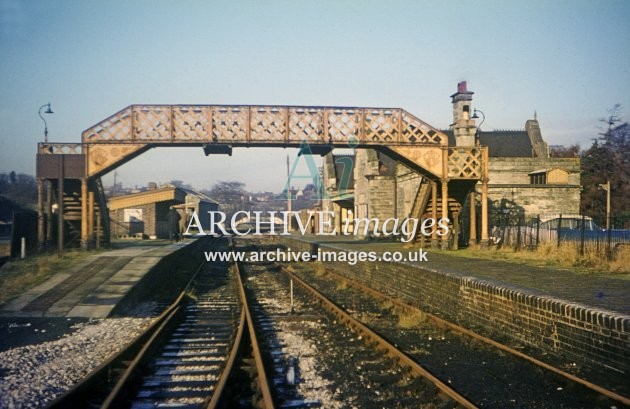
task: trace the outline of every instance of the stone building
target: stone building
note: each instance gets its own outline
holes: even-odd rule
[[[472,108],[472,92],[467,90],[466,82],[460,82],[456,93],[451,96],[453,111],[453,122],[448,129],[443,131],[449,137],[449,146],[487,146],[489,153],[488,178],[488,209],[490,226],[504,222],[507,216],[515,223],[523,218],[552,213],[578,214],[580,197],[580,158],[549,158],[548,147],[542,137],[540,126],[536,117],[525,122],[524,129],[483,131],[478,128],[475,112]],[[431,181],[416,170],[376,150],[370,149],[357,149],[346,166],[352,166],[352,189],[340,189],[341,174],[344,170],[341,157],[333,152],[324,157],[323,174],[323,185],[331,200],[322,202],[322,210],[333,210],[338,226],[351,210],[356,218],[380,218],[431,217],[442,205],[441,197],[435,194],[437,183]],[[452,181],[449,185],[448,203],[449,217],[453,223],[452,227],[460,242],[467,243],[470,238],[470,225],[478,225],[472,236],[473,241],[479,237],[479,222],[481,183]],[[469,210],[471,198],[475,201],[475,213],[463,210]]]
[[[490,225],[504,222],[517,223],[519,219],[545,214],[579,214],[580,192],[580,158],[550,158],[548,144],[543,139],[539,123],[535,113],[534,118],[526,121],[523,129],[484,131],[477,129],[475,124],[470,122],[474,115],[467,119],[466,106],[460,102],[465,95],[467,103],[472,103],[472,92],[467,91],[465,81],[456,94],[452,95],[454,123],[445,132],[449,137],[449,145],[455,145],[463,133],[467,139],[474,130],[475,144],[489,147],[489,179],[488,192]],[[478,185],[475,190],[479,193],[480,189]]]

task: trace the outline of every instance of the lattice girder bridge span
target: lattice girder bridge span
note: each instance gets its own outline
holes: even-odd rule
[[[484,146],[449,146],[447,135],[400,108],[221,105],[133,105],[125,108],[84,131],[81,143],[39,143],[37,159],[39,191],[44,196],[42,184],[59,178],[81,179],[81,243],[85,246],[93,239],[94,225],[93,204],[90,200],[94,180],[153,147],[172,146],[285,147],[299,147],[306,142],[315,150],[338,148],[368,148],[377,149],[411,166],[425,178],[441,186],[441,197],[448,198],[449,180],[482,181],[482,243],[487,240],[487,176],[488,151]],[[40,244],[46,242],[45,212],[51,205],[40,196]],[[448,200],[442,201],[441,217],[448,217]]]

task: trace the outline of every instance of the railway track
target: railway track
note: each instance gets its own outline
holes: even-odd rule
[[[264,265],[243,263],[242,272],[253,307],[254,317],[259,332],[264,340],[263,351],[273,358],[268,367],[273,374],[274,391],[281,407],[301,407],[414,408],[418,407],[471,408],[477,407],[464,397],[409,358],[406,354],[329,301],[314,289],[304,286],[300,291],[292,308],[290,301],[290,281],[275,264]],[[312,379],[312,374],[303,373],[305,368],[323,375],[324,379]],[[304,365],[295,365],[296,360]],[[324,399],[317,399],[323,394]]]
[[[554,372],[551,376],[546,369],[490,340],[483,340],[468,331],[330,272],[315,268],[313,263],[274,264],[216,263],[202,264],[178,299],[141,335],[128,347],[50,405],[55,408],[95,407],[110,408],[129,407],[139,409],[159,407],[180,408],[305,408],[322,407],[331,408],[502,407],[566,407],[611,408],[627,405],[628,401],[612,392],[605,393]],[[238,239],[238,251],[276,249],[262,240]],[[222,238],[212,246],[218,251],[229,251],[233,244]],[[410,313],[411,323],[403,320]],[[297,293],[293,298],[293,283]]]
[[[229,402],[237,401],[240,407],[273,409],[273,404],[242,284],[237,266],[229,263],[203,263],[178,298],[154,323],[150,328],[120,353],[97,369],[71,390],[50,404],[50,408],[87,407],[116,408],[129,407],[138,409],[159,407],[180,408],[204,408],[231,407]],[[241,372],[240,384],[249,386],[238,388],[228,388],[228,380],[234,380],[237,372]],[[218,249],[228,251],[227,240],[223,239],[218,244]],[[117,380],[112,387],[108,387],[112,379]]]
[[[307,263],[291,266],[296,270],[287,272],[298,285],[320,294],[330,302],[369,323],[369,327],[382,334],[387,334],[387,338],[415,361],[421,364],[480,406],[508,408],[513,407],[558,407],[611,408],[626,407],[630,405],[630,399],[619,394],[587,381],[528,355],[425,312],[330,271],[314,273]],[[411,317],[411,322],[404,323],[407,317]]]

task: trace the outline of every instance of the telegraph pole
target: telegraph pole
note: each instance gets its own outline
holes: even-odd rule
[[[611,206],[611,197],[610,180],[608,180],[607,183],[603,184],[599,184],[600,188],[606,191],[606,229],[609,230],[610,228]]]
[[[289,216],[288,221],[289,225],[288,227],[288,231],[292,231],[292,217],[291,213],[292,209],[291,198],[291,190],[289,162],[289,155],[287,155],[286,167],[287,173],[287,211]]]

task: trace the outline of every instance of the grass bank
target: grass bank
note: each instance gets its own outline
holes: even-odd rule
[[[604,249],[593,246],[585,246],[584,254],[580,254],[579,246],[569,243],[563,243],[559,247],[554,243],[544,243],[534,250],[521,249],[517,250],[509,247],[483,249],[476,247],[472,247],[452,252],[445,252],[445,254],[464,257],[507,261],[522,264],[563,269],[569,269],[574,272],[583,273],[597,273],[622,278],[630,279],[630,246],[623,246],[614,251],[614,257],[609,261]],[[430,251],[442,251],[433,249]]]
[[[7,302],[31,288],[43,282],[58,272],[65,271],[88,256],[94,254],[94,252],[87,253],[81,250],[67,250],[64,254],[63,258],[59,259],[56,254],[42,254],[29,257],[24,260],[12,260],[0,270],[0,305],[6,304]]]

